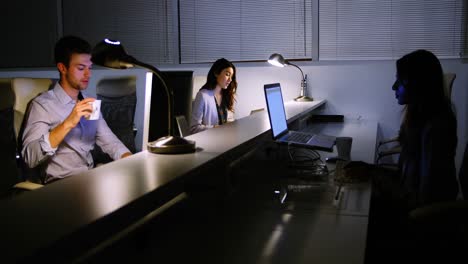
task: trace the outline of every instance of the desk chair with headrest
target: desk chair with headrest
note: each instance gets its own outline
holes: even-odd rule
[[[16,78],[9,78],[5,79],[0,79],[0,89],[2,92],[2,97],[0,97],[0,125],[3,129],[0,138],[1,149],[0,154],[0,159],[4,165],[2,168],[3,171],[0,183],[0,196],[5,197],[22,190],[33,190],[42,187],[42,184],[38,184],[30,181],[23,168],[19,167],[22,163],[20,153],[20,146],[22,126],[25,115],[30,101],[39,94],[49,89],[54,82],[50,79]]]
[[[41,170],[39,167],[31,169],[23,162],[21,155],[22,143],[22,138],[24,127],[25,118],[27,118],[30,102],[36,97],[42,93],[52,89],[55,84],[56,80],[48,78],[12,78],[12,87],[15,94],[15,104],[14,108],[15,130],[17,142],[17,151],[18,163],[20,168],[21,176],[25,181],[41,184],[43,184],[43,177],[40,172]]]
[[[15,114],[14,119],[16,138],[20,132],[23,121],[30,101],[43,92],[48,91],[54,84],[54,80],[47,78],[12,78],[12,87],[14,92],[15,98],[14,108]]]
[[[136,108],[137,99],[136,94],[136,76],[127,76],[123,77],[106,78],[99,81],[96,88],[96,98],[102,100],[101,105],[101,110],[102,116],[106,121],[111,130],[132,153],[136,153],[135,138],[137,131],[134,123],[134,119]],[[92,153],[95,164],[100,164],[112,161],[113,160],[96,145]]]
[[[393,155],[402,153],[401,152],[401,147],[398,143],[398,136],[395,136],[395,137],[388,139],[381,140],[378,144],[377,151],[377,159],[376,163],[381,163],[382,158]],[[444,91],[446,96],[451,99],[452,89],[454,81],[456,78],[456,74],[454,73],[445,73],[444,76]],[[393,143],[392,147],[391,147],[387,149],[380,149],[385,145],[390,143]],[[393,163],[385,163],[387,164],[382,164],[384,165],[391,166],[395,167],[397,165]]]

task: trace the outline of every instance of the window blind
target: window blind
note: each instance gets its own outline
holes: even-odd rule
[[[394,59],[417,49],[426,49],[431,51],[440,58],[460,58],[464,48],[464,25],[466,21],[466,12],[463,12],[463,1],[457,0],[396,0],[386,1],[364,0],[355,1],[343,0],[320,0],[319,5],[319,60],[341,60]]]
[[[93,45],[105,38],[108,38],[120,41],[128,53],[137,59],[146,63],[152,64],[167,63],[176,63],[177,44],[174,40],[177,35],[177,28],[174,27],[174,19],[172,11],[175,7],[174,1],[168,0],[102,0],[98,1],[90,0],[75,1],[71,0],[63,0],[63,27],[64,35],[76,35],[85,38]]]
[[[246,61],[267,60],[272,53],[281,53],[286,59],[306,59],[311,58],[312,42],[312,9],[311,0],[220,0],[216,1],[206,0],[179,0],[180,28],[180,63],[193,63],[212,62],[222,57],[232,61]]]
[[[2,53],[0,61],[0,68],[25,67],[31,67],[54,66],[53,48],[58,36],[57,13],[56,1],[49,0],[43,1],[37,1],[18,0],[14,1],[2,1],[2,13],[0,16],[0,23],[2,26],[2,38],[0,42],[0,49]]]

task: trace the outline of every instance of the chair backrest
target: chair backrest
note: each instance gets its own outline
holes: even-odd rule
[[[4,197],[10,195],[12,189],[15,184],[25,179],[28,179],[36,173],[34,170],[26,170],[17,164],[21,164],[21,159],[17,160],[19,156],[20,139],[23,120],[26,114],[28,106],[31,100],[41,93],[48,90],[54,82],[50,79],[34,78],[6,78],[0,80],[0,90],[2,95],[0,98],[0,126],[2,129],[2,133],[0,133],[0,158],[2,166],[2,177],[0,177],[0,196]]]
[[[18,137],[22,124],[24,118],[30,101],[40,94],[50,89],[54,83],[53,79],[45,78],[12,78],[12,86],[15,96],[14,110],[15,110],[14,121],[16,137]]]
[[[450,99],[451,99],[452,89],[454,81],[456,78],[456,74],[454,73],[444,73],[444,89],[446,96]]]
[[[205,75],[195,75],[193,76],[192,93],[192,100],[194,100],[197,94],[200,89],[207,81],[207,76]]]
[[[460,183],[461,191],[465,200],[468,200],[468,142],[467,142],[464,153],[462,162],[459,173],[459,178],[458,178]]]
[[[4,109],[9,107],[13,107],[15,103],[15,96],[14,92],[12,88],[12,79],[10,78],[0,78],[0,94],[1,92],[0,101],[0,109]]]
[[[136,92],[136,76],[126,76],[124,77],[116,77],[103,79],[98,82],[96,88],[97,99],[102,100],[101,105],[101,112],[103,117],[112,131],[132,153],[136,153],[135,138],[135,130],[134,119],[136,108],[137,99]],[[95,164],[100,164],[112,161],[113,160],[96,145],[92,153]]]
[[[15,135],[17,143],[17,156],[18,158],[17,163],[19,166],[20,180],[26,180],[38,183],[43,183],[43,178],[41,175],[41,167],[30,169],[23,161],[20,154],[22,146],[21,139],[24,127],[25,118],[28,113],[28,107],[33,99],[42,93],[47,91],[52,88],[56,81],[56,80],[48,78],[28,78],[12,78],[12,88],[15,95],[14,114],[14,121]]]
[[[135,145],[134,120],[137,100],[136,91],[136,76],[128,76],[126,77],[122,77],[110,79],[104,79],[98,82],[96,90],[97,96],[98,99],[102,100],[101,107],[101,112],[109,127],[113,132],[132,153],[135,153],[136,149]]]
[[[185,116],[181,115],[177,116],[176,115],[176,120],[178,128],[179,134],[180,136],[184,137],[190,135],[188,123]]]
[[[0,126],[3,130],[0,134],[0,162],[2,170],[2,175],[0,178],[0,199],[8,196],[11,187],[19,181],[19,174],[16,161],[16,143],[14,127],[14,112],[13,108],[14,104],[14,94],[11,85],[11,79],[0,79]]]

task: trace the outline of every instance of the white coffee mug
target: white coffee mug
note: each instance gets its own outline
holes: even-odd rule
[[[91,106],[92,104],[93,110],[91,114],[87,119],[90,120],[98,120],[100,116],[100,114],[101,100],[96,100],[92,102],[90,102]]]

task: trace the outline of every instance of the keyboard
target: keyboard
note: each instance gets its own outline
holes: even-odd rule
[[[313,135],[302,133],[298,133],[290,132],[285,138],[285,140],[292,142],[301,143],[307,143],[310,139],[312,136]]]

